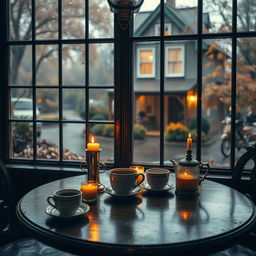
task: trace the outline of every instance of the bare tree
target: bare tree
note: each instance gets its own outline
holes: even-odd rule
[[[214,64],[211,60],[213,56],[218,61],[218,65],[214,69],[214,71],[206,75],[204,79],[206,86],[204,90],[204,98],[208,100],[205,101],[206,106],[210,108],[215,107],[221,101],[227,104],[230,104],[231,90],[231,64],[230,60],[231,52],[227,50],[224,54],[221,49],[221,45],[216,44],[212,44],[205,53],[209,60],[206,67],[208,67]],[[256,63],[256,42],[255,38],[239,38],[237,42],[237,102],[240,107],[244,107],[250,105],[254,105],[256,108],[255,95]],[[232,11],[231,1],[221,0],[207,0],[208,10],[211,16],[212,28],[212,32],[227,32],[232,31],[232,27],[231,23],[232,19]],[[256,20],[255,16],[256,6],[256,2],[252,0],[240,0],[238,3],[237,26],[239,31],[256,31]],[[230,45],[232,40],[227,40]],[[221,75],[223,79],[219,79]]]
[[[31,0],[10,0],[10,34],[9,36],[11,41],[27,41],[31,40],[32,34],[32,11]],[[45,39],[58,39],[58,1],[52,0],[37,0],[35,7],[35,37],[40,40]],[[83,0],[62,0],[62,31],[63,29],[62,38],[67,39],[84,38],[85,25],[85,14],[84,9],[85,5]],[[90,3],[89,11],[90,15],[89,21],[90,25],[90,36],[93,36],[94,33],[101,30],[107,35],[111,32],[111,15],[108,14],[109,9],[107,5],[102,3],[102,1],[97,0]],[[15,46],[11,48],[12,59],[11,74],[13,84],[16,84],[18,76],[18,72],[27,46]],[[44,59],[49,59],[56,50],[51,47],[44,45],[39,54],[36,65],[36,70],[37,72]],[[63,58],[70,58],[75,57],[70,55],[67,50]],[[93,59],[97,58],[96,54]],[[78,49],[74,46],[74,50]]]

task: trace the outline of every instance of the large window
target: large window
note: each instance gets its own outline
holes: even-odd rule
[[[4,118],[3,146],[6,160],[13,162],[76,164],[84,159],[84,147],[93,134],[102,147],[101,159],[108,163],[118,165],[120,158],[125,165],[137,163],[166,166],[170,165],[170,159],[179,160],[184,157],[186,148],[186,138],[190,131],[193,139],[193,154],[198,160],[210,161],[212,168],[229,169],[234,166],[237,160],[245,151],[247,144],[256,140],[254,125],[256,77],[255,68],[256,61],[255,42],[256,35],[254,14],[256,10],[256,3],[247,0],[229,1],[220,0],[188,1],[145,0],[140,11],[134,16],[133,23],[127,30],[122,30],[110,10],[106,0],[26,0],[22,1],[6,0],[8,8],[8,26],[4,27],[8,37],[2,40],[0,56],[4,56],[4,62],[1,83],[1,93],[5,99],[0,105],[9,113]]]
[[[9,130],[9,150],[8,157],[13,160],[46,161],[59,162],[83,160],[85,156],[85,146],[93,134],[104,149],[100,157],[106,162],[114,162],[114,99],[115,92],[114,79],[114,59],[113,18],[106,1],[94,0],[90,1],[76,0],[31,0],[17,1],[11,0],[7,1],[9,9],[9,33],[8,44],[9,56],[8,83],[9,119],[6,126]]]
[[[252,14],[256,7],[251,1],[243,0],[237,1],[237,7],[231,4],[236,1],[211,0],[197,1],[155,1],[145,0],[140,12],[135,15],[134,24],[133,45],[134,49],[155,45],[155,80],[149,80],[133,76],[134,90],[134,116],[133,120],[135,140],[133,146],[133,158],[136,163],[150,163],[154,165],[170,165],[170,158],[178,161],[184,157],[187,133],[192,133],[193,143],[193,154],[200,160],[210,162],[212,167],[225,169],[229,169],[245,151],[250,142],[256,142],[256,127],[247,123],[256,111],[255,96],[253,92],[256,88],[254,66],[256,62],[253,46],[255,39],[256,32],[253,28],[255,21]],[[171,24],[171,33],[166,33],[168,24]],[[132,59],[136,60],[136,56]]]

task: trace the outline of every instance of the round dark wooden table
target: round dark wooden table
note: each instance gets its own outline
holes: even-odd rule
[[[89,255],[97,253],[104,255],[112,254],[123,255],[127,254],[146,255],[156,255],[166,253],[170,255],[182,255],[187,252],[195,254],[212,252],[235,242],[249,232],[255,223],[255,207],[249,199],[238,191],[218,183],[206,180],[202,183],[200,196],[188,199],[178,198],[172,190],[164,194],[151,194],[146,192],[128,200],[118,200],[105,193],[99,195],[97,203],[91,206],[91,210],[86,214],[75,219],[65,220],[60,220],[47,215],[44,211],[48,204],[46,198],[57,190],[65,188],[73,188],[80,189],[80,183],[86,179],[84,175],[55,181],[41,186],[26,194],[20,201],[17,207],[17,215],[24,227],[38,239],[52,246],[81,255]],[[101,182],[109,187],[109,174],[105,173],[100,175]],[[172,175],[170,180],[175,180]]]

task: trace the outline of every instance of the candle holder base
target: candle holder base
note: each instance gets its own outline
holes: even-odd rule
[[[95,203],[97,202],[97,198],[95,199],[82,199],[82,202],[87,203],[92,203],[90,204]]]
[[[175,193],[177,196],[184,197],[195,197],[199,195],[200,193],[199,189],[193,190],[188,190],[184,191],[186,190],[181,190],[176,188]]]
[[[99,183],[98,186],[98,193],[103,193],[105,190],[105,186],[104,185]]]

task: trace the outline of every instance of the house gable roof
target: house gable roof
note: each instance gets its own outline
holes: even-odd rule
[[[135,23],[140,21],[141,23],[142,24],[138,24],[135,29],[135,35],[137,36],[141,36],[143,33],[158,16],[159,14],[160,16],[160,3],[152,12],[148,12],[148,16],[144,15],[144,19],[142,23],[141,20],[138,20],[137,17],[140,13],[136,15],[135,19]],[[179,16],[175,9],[171,8],[167,5],[165,4],[167,7],[165,13],[168,18],[179,28],[182,30],[186,25]]]
[[[197,32],[197,19],[193,18],[197,15],[197,7],[179,8],[174,8],[167,3],[165,3],[165,14],[180,30],[184,30],[184,27],[186,27],[193,32]],[[141,12],[140,12],[135,16],[135,20],[134,25],[135,36],[141,36],[145,31],[160,14],[160,3],[153,11]],[[203,17],[203,24],[204,28],[208,28],[210,27],[210,23],[209,14],[204,12]],[[190,23],[192,22],[191,21],[195,20],[195,22]]]

